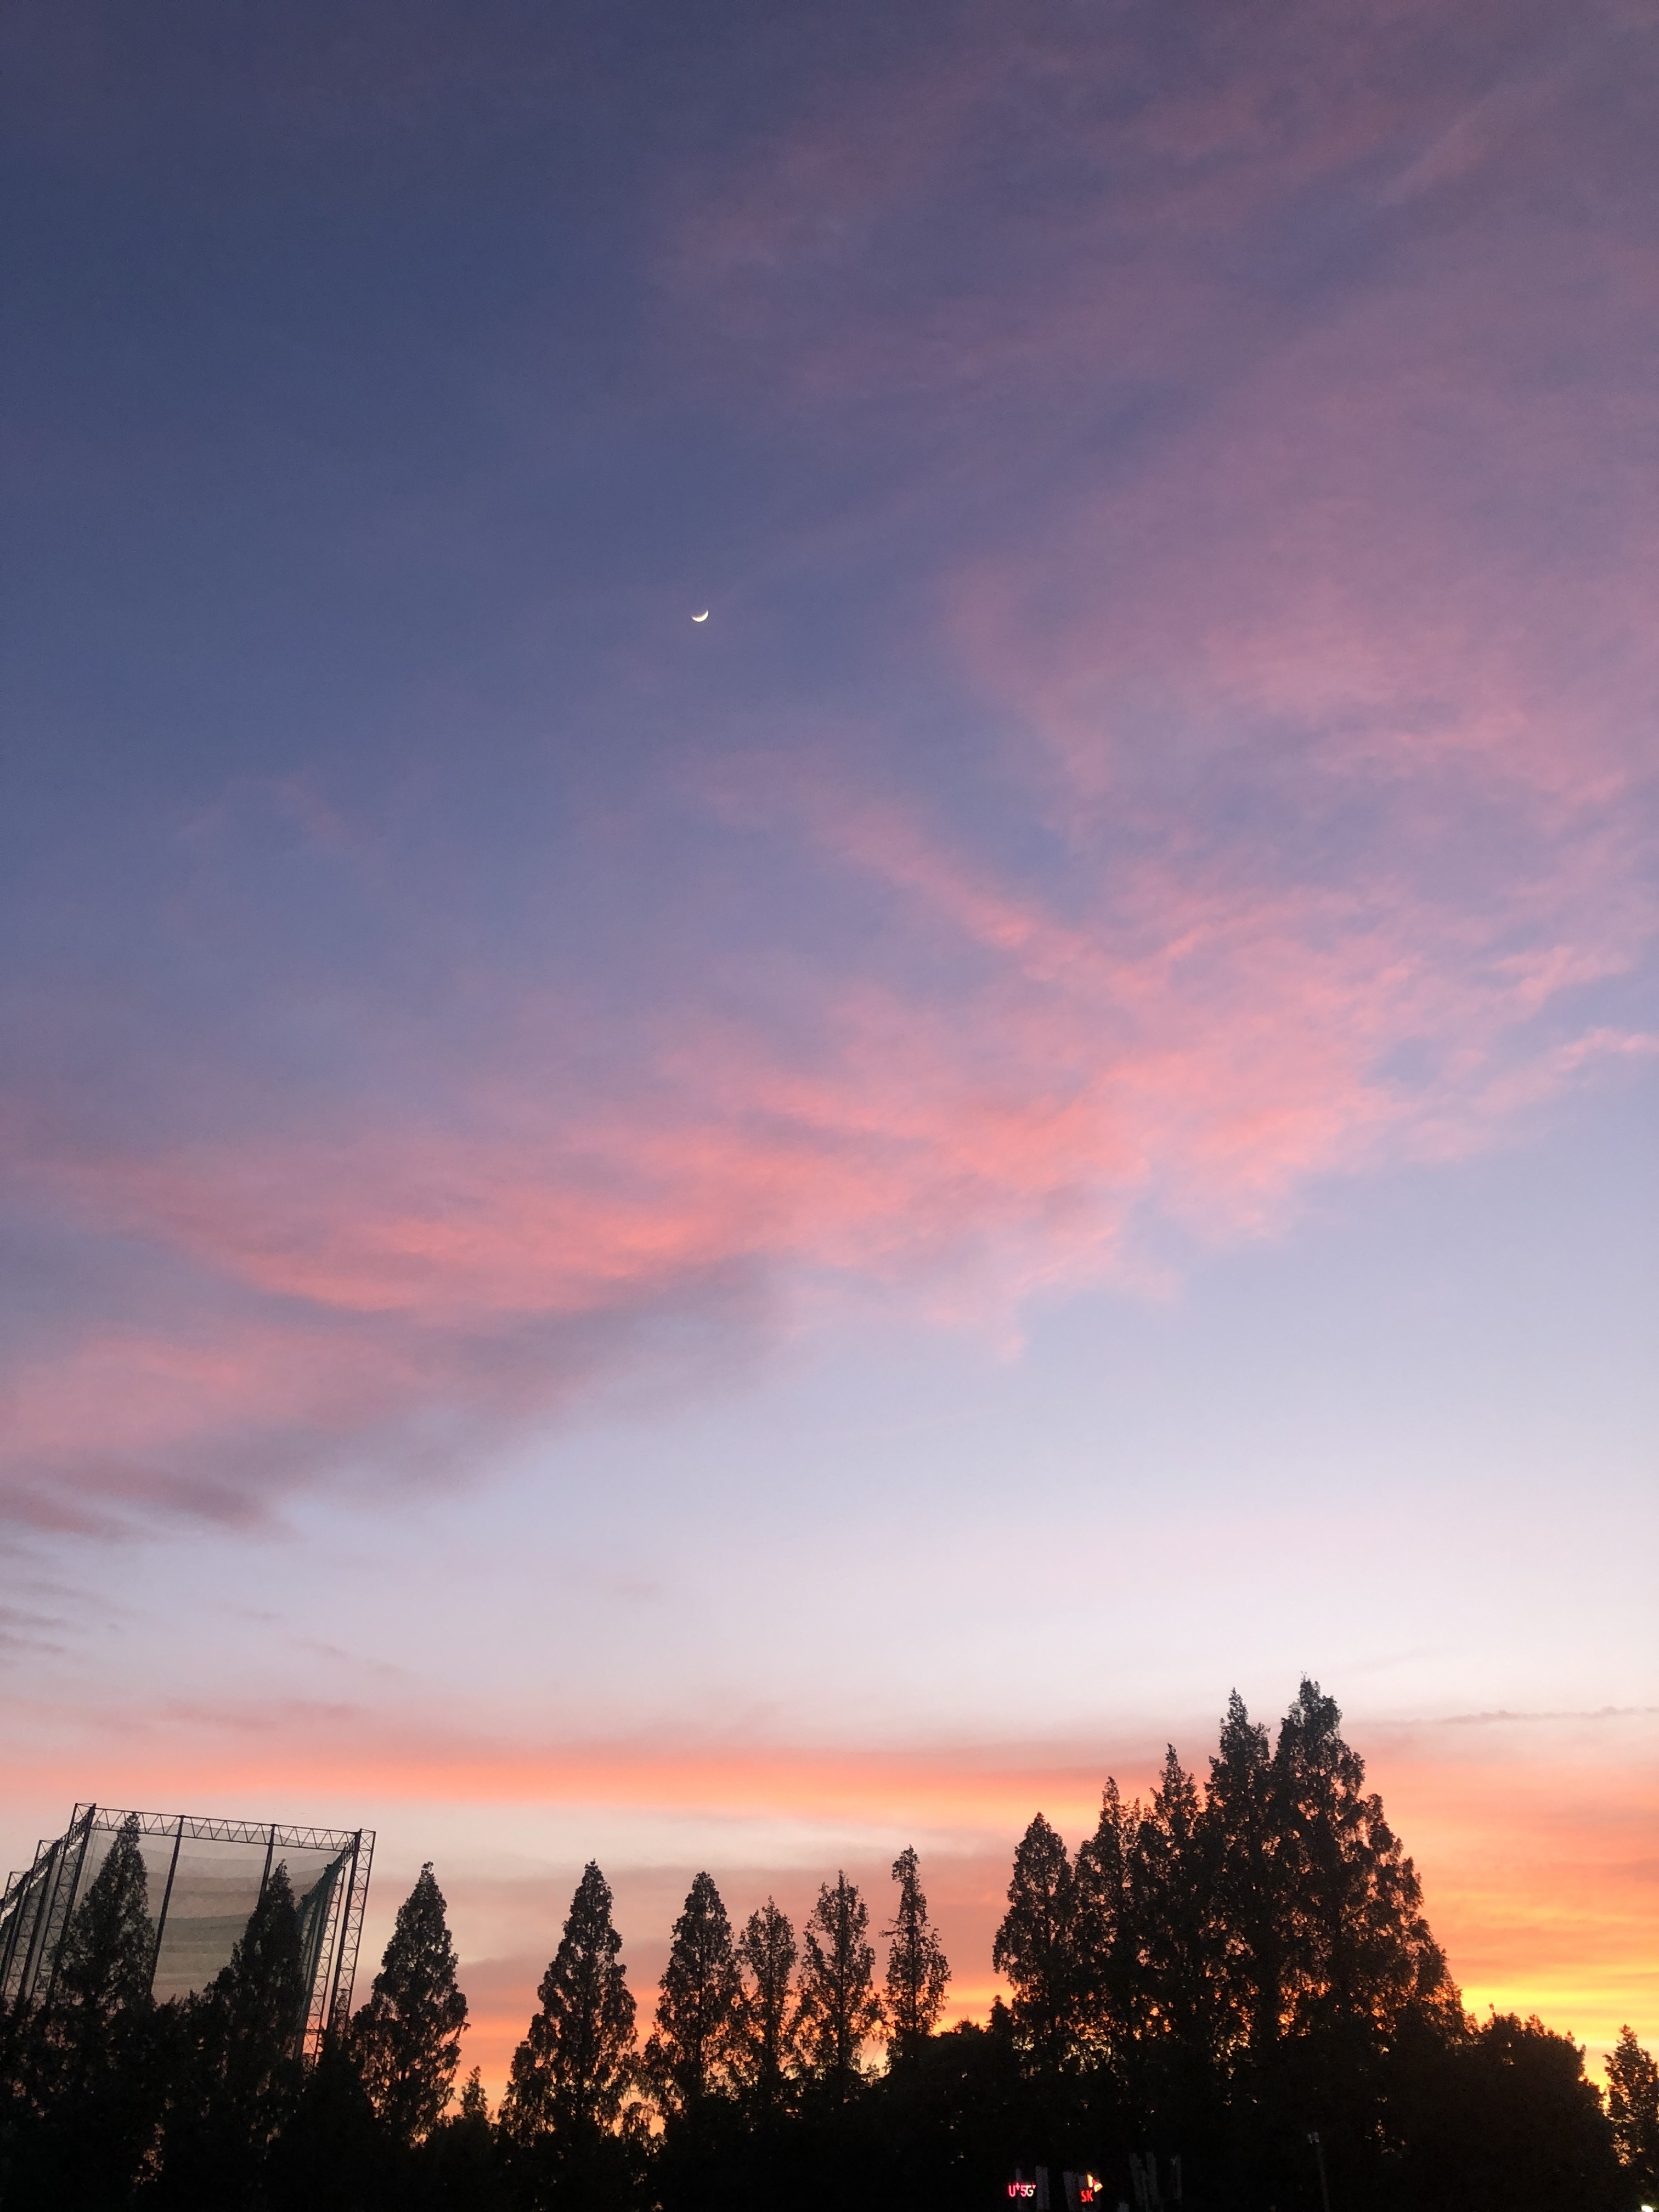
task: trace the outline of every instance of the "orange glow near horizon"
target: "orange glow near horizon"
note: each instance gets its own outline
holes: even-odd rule
[[[498,2094],[511,2050],[523,2033],[579,1861],[525,1865],[525,1810],[586,1814],[622,1843],[607,1853],[628,1963],[645,2018],[680,1893],[695,1867],[664,1864],[661,1824],[762,1821],[786,1863],[758,1865],[740,1834],[702,1846],[736,1918],[770,1890],[802,1914],[832,1857],[867,1885],[878,1925],[889,1857],[906,1839],[923,1843],[925,1881],[956,1970],[949,2018],[983,2018],[998,1985],[988,1962],[1014,1841],[1041,1808],[1073,1845],[1094,1821],[1108,1765],[1128,1793],[1149,1788],[1152,1768],[1144,1756],[1105,1760],[1080,1746],[1048,1747],[1046,1756],[1004,1747],[865,1750],[799,1746],[670,1747],[640,1743],[416,1747],[388,1729],[374,1742],[312,1742],[298,1758],[287,1729],[181,1759],[143,1743],[99,1761],[111,1802],[143,1801],[165,1776],[168,1807],[305,1817],[379,1819],[381,1841],[363,1978],[397,1905],[396,1886],[428,1854],[422,1829],[441,1815],[458,1856],[441,1874],[473,1988],[468,2057]],[[1627,1745],[1580,1741],[1547,1758],[1530,1732],[1512,1754],[1501,1726],[1456,1733],[1443,1727],[1385,1738],[1368,1771],[1424,1878],[1427,1910],[1469,2008],[1533,2012],[1588,2045],[1593,2067],[1626,2021],[1650,2044],[1659,2034],[1659,1886],[1648,1843],[1659,1802],[1650,1763]],[[52,1759],[16,1777],[33,1796],[71,1798],[86,1785],[87,1765]],[[514,1870],[502,1870],[491,1811],[512,1816]]]

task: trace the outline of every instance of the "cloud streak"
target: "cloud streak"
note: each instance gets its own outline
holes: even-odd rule
[[[1575,60],[1495,9],[1455,33],[1425,10],[1292,8],[1245,45],[1223,23],[1164,46],[1133,25],[1062,32],[969,9],[949,48],[903,43],[891,64],[691,169],[655,213],[657,313],[707,405],[754,417],[757,440],[807,436],[856,489],[833,523],[803,527],[736,596],[752,632],[862,572],[893,579],[896,613],[856,617],[866,705],[833,711],[793,669],[657,681],[684,719],[646,793],[617,784],[449,824],[453,779],[348,804],[321,776],[278,775],[262,812],[245,777],[192,813],[143,894],[150,929],[123,992],[82,967],[21,1002],[26,1052],[3,1127],[14,1224],[62,1275],[76,1253],[97,1293],[45,1297],[8,1357],[5,1496],[15,1516],[52,1527],[112,1527],[146,1510],[234,1518],[348,1469],[451,1468],[676,1341],[720,1361],[798,1324],[817,1298],[875,1294],[1013,1342],[1032,1297],[1104,1280],[1158,1289],[1180,1245],[1271,1234],[1321,1178],[1462,1158],[1526,1129],[1565,1091],[1652,1055],[1658,528],[1631,459],[1658,435],[1648,373],[1659,268],[1619,179],[1635,155],[1620,76],[1627,19],[1604,8]],[[221,934],[241,951],[246,1003],[169,990]],[[1583,160],[1607,193],[1589,233],[1576,205],[1541,208],[1531,177]],[[91,882],[83,898],[111,970],[133,957]],[[540,878],[555,865],[569,878],[554,917]]]

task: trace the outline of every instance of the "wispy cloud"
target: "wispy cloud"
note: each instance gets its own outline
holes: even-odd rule
[[[1632,125],[1612,85],[1625,18],[1601,9],[1572,67],[1495,9],[1459,39],[1425,11],[1304,7],[1167,52],[1127,24],[1028,23],[969,9],[948,45],[901,40],[891,62],[684,172],[655,228],[661,326],[702,404],[817,449],[855,495],[769,550],[806,592],[879,570],[903,600],[902,655],[873,613],[852,641],[894,684],[838,723],[793,674],[695,716],[649,793],[607,793],[557,848],[575,884],[556,933],[544,911],[555,809],[453,830],[439,795],[399,796],[400,838],[365,836],[316,775],[239,778],[181,834],[144,982],[43,988],[27,1022],[75,1033],[97,1084],[21,1074],[5,1132],[17,1213],[45,1253],[78,1252],[97,1294],[43,1297],[9,1364],[6,1496],[16,1515],[60,1528],[118,1525],[143,1512],[257,1516],[295,1482],[452,1468],[635,1360],[741,1357],[833,1282],[1017,1340],[1023,1301],[1085,1282],[1165,1283],[1163,1227],[1213,1242],[1273,1231],[1316,1179],[1462,1157],[1522,1129],[1567,1088],[1655,1052],[1637,991],[1654,945],[1659,538],[1630,459],[1652,436],[1653,253],[1618,201],[1592,233],[1525,190],[1536,138],[1594,167]],[[185,1015],[145,994],[186,950],[204,979]],[[208,957],[228,916],[243,957],[228,979]]]

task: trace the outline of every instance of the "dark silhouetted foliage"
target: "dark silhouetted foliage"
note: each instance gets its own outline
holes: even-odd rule
[[[860,2075],[861,2047],[882,2023],[882,2008],[873,1984],[874,1953],[866,1938],[869,1912],[859,1891],[842,1872],[834,1885],[824,1884],[804,1930],[804,1954],[795,2032],[804,2068],[841,2098],[847,2095]]]
[[[422,2139],[438,2122],[449,2100],[467,2015],[466,2001],[456,1984],[456,1955],[446,1918],[445,1901],[428,1863],[401,1908],[369,1997],[352,2022],[351,2044],[363,2082],[380,2119],[396,2139],[409,2144]]]
[[[1425,1918],[1419,1885],[1327,1696],[1305,1681],[1273,1742],[1234,1697],[1203,1784],[1170,1750],[1148,1802],[1127,1802],[1109,1779],[1097,1823],[1073,1854],[1041,1814],[1018,1844],[994,1956],[1012,1989],[986,2023],[937,2030],[947,1972],[910,1850],[893,1863],[899,1893],[885,1959],[887,2068],[866,2069],[864,2046],[884,2024],[864,1900],[844,1875],[821,1888],[799,1960],[792,1925],[769,1898],[736,1939],[714,1881],[699,1874],[678,1921],[642,2063],[606,1884],[592,1864],[580,1883],[496,2123],[474,2072],[446,2118],[464,2013],[441,1898],[428,1869],[402,1911],[375,1987],[349,2033],[301,2063],[299,1925],[285,1874],[273,1875],[226,1971],[194,2000],[158,2008],[148,1994],[154,1938],[136,1833],[118,1836],[70,1923],[51,2000],[0,2017],[0,2207],[6,2212],[840,2212],[851,2201],[885,2212],[1006,2212],[1012,2170],[1048,2169],[1052,2212],[1062,2212],[1065,2172],[1102,2176],[1105,2204],[1224,2212],[1322,2212],[1320,2161],[1333,2212],[1631,2212],[1654,2191],[1659,2069],[1627,2029],[1610,2062],[1606,2110],[1572,2039],[1510,2014],[1468,2020]]]
[[[55,1993],[66,2021],[106,2022],[122,2011],[149,2007],[157,1933],[149,1909],[148,1877],[141,1853],[137,1816],[131,1814],[114,1834],[105,1859],[70,1918],[59,1954]]]
[[[257,2203],[260,2177],[270,2147],[298,2111],[305,2075],[299,2050],[306,1998],[298,1916],[285,1865],[272,1872],[227,1966],[205,1990],[182,2008],[179,2043],[162,2131],[159,2200],[168,2205],[191,2206],[215,2200],[228,2208]]]
[[[950,1968],[939,1939],[929,1919],[926,1898],[920,1886],[918,1853],[908,1846],[892,1864],[892,1877],[900,1888],[893,1921],[883,1932],[889,1943],[885,1982],[885,2015],[891,2061],[901,2065],[914,2058],[938,2023],[949,1982]]]
[[[1037,1813],[1018,1846],[1008,1893],[1008,1911],[994,1941],[994,1965],[1014,1989],[1012,2015],[1016,2035],[1036,2069],[1058,2073],[1076,2051],[1079,2039],[1077,2012],[1080,1963],[1073,1935],[1073,1872],[1064,1843],[1042,1814]]]
[[[730,2085],[742,1993],[742,1978],[729,1918],[714,1881],[705,1871],[696,1877],[672,1931],[669,1958],[661,1982],[654,2028],[644,2053],[644,2071],[665,2113],[688,2112]]]
[[[792,1923],[769,1896],[763,1906],[751,1914],[736,1948],[742,1978],[734,2042],[734,2061],[739,2084],[762,2109],[777,2104],[794,2054],[794,2008],[792,1982],[799,1952]]]
[[[1607,2066],[1608,2112],[1616,2149],[1623,2166],[1640,2191],[1650,2200],[1659,2192],[1659,2063],[1638,2041],[1632,2027],[1624,2026]]]
[[[51,2004],[7,2023],[8,2142],[0,2151],[0,2200],[11,2206],[71,2203],[91,2208],[121,2204],[155,2134],[166,2088],[162,2040],[149,1992],[156,1940],[136,1820],[131,1818],[119,1830],[65,1929]]]
[[[1437,2054],[1431,2072],[1417,2085],[1401,2166],[1405,2185],[1392,2201],[1435,2212],[1621,2212],[1635,2202],[1623,2185],[1611,2131],[1598,2092],[1584,2075],[1582,2051],[1569,2037],[1551,2033],[1536,2019],[1496,2014],[1478,2027],[1469,2025]]]
[[[617,2134],[625,2100],[635,2080],[635,2005],[620,1960],[621,1939],[611,1923],[611,1893],[596,1863],[589,1863],[574,1893],[558,1948],[538,1988],[540,2008],[514,2057],[500,2123],[515,2153],[514,2171],[520,2190],[533,2197],[553,2195],[599,2206],[626,2203],[635,2173],[635,2143]]]

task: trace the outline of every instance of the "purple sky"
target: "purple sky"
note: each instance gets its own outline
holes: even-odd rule
[[[76,1797],[380,1826],[385,1893],[434,1853],[482,1987],[522,2011],[580,1861],[605,1852],[644,1972],[696,1863],[745,1892],[928,1843],[971,1990],[1026,1784],[1081,1807],[1113,1759],[1135,1780],[1172,1734],[1199,1760],[1231,1686],[1270,1715],[1314,1672],[1419,1826],[1430,1908],[1466,1984],[1605,2043],[1624,2017],[1659,2031],[1648,1790],[1659,1709],[1655,1540],[1659,570],[1659,50],[1651,9],[1612,5],[927,6],[99,6],[9,12],[4,416],[12,498],[0,876],[6,1838],[15,1864]]]

